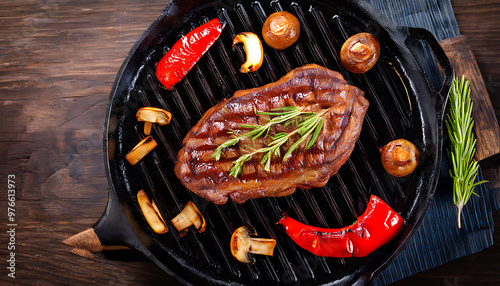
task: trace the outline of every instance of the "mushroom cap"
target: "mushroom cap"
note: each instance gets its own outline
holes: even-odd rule
[[[233,232],[231,239],[230,246],[232,255],[239,261],[245,263],[249,263],[251,264],[255,263],[255,259],[250,253],[250,236],[256,236],[257,234],[256,230],[250,226],[241,226]]]
[[[390,142],[384,146],[380,148],[382,165],[387,172],[394,176],[399,177],[403,177],[408,175],[414,171],[418,164],[419,160],[419,152],[415,145],[409,141],[402,139],[398,139]]]
[[[136,114],[136,117],[138,121],[144,121],[154,123],[156,123],[160,125],[164,125],[169,123],[171,119],[171,113],[165,110],[160,108],[150,107],[143,107],[138,110]]]
[[[271,47],[278,50],[282,50],[288,48],[298,40],[300,33],[300,24],[297,18],[292,14],[288,12],[284,11],[280,11],[272,14],[268,17],[263,25],[262,30],[262,36],[265,42]]]
[[[340,55],[342,63],[346,69],[354,73],[364,73],[373,67],[377,61],[380,54],[380,46],[377,39],[372,35],[368,33],[359,33],[352,36],[346,40],[341,49]]]

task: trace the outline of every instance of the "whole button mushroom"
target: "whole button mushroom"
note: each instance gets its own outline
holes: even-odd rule
[[[419,158],[419,152],[414,144],[404,139],[398,139],[388,143],[383,147],[380,148],[382,164],[386,171],[392,175],[398,177],[402,177],[407,175],[413,172],[418,164]]]
[[[284,11],[280,11],[272,14],[267,18],[263,26],[262,31],[262,35],[265,42],[271,47],[278,50],[282,50],[287,48],[297,41],[299,37],[300,33],[300,24],[297,18],[292,14],[288,12]]]
[[[363,73],[367,71],[373,67],[378,59],[380,54],[380,47],[378,42],[376,38],[372,35],[368,33],[358,33],[358,34],[351,36],[343,45],[340,53],[341,61],[345,68],[350,71],[354,73]]]

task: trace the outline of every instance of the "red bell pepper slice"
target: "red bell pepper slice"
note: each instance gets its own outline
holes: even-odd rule
[[[316,255],[321,256],[342,258],[353,257],[364,257],[391,240],[398,234],[402,227],[404,222],[402,218],[388,205],[375,195],[371,195],[366,211],[362,214],[354,224],[349,226],[338,229],[319,228],[303,224],[285,215],[280,219],[279,223],[283,225],[290,238],[301,247]]]
[[[156,75],[160,82],[169,90],[185,76],[201,57],[214,43],[219,37],[223,29],[223,26],[217,18],[216,18],[194,29],[175,43],[172,47],[163,57],[158,63],[156,67]]]

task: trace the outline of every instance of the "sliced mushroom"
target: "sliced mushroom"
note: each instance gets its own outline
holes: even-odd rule
[[[156,141],[150,136],[148,136],[139,142],[125,157],[128,162],[132,165],[136,164],[144,157],[156,147],[157,145]]]
[[[137,194],[137,200],[142,212],[148,223],[155,233],[161,234],[168,232],[168,228],[161,214],[154,201],[151,203],[144,191],[145,190],[140,190]]]
[[[240,67],[240,72],[244,73],[256,71],[262,65],[263,61],[263,57],[264,55],[262,43],[257,35],[251,32],[244,32],[235,36],[234,40],[232,45],[234,50],[234,46],[239,43],[243,43],[244,48],[246,55],[246,62],[242,64],[241,69]]]
[[[164,125],[169,123],[171,119],[171,113],[163,109],[151,107],[143,107],[138,110],[136,114],[137,121],[145,121],[144,130],[144,135],[150,135],[152,123],[156,123],[160,125]]]
[[[386,171],[392,175],[398,177],[402,177],[407,175],[413,172],[418,165],[419,157],[419,152],[414,144],[404,139],[398,139],[388,143],[383,147],[380,148],[382,164]]]
[[[342,46],[340,55],[342,63],[346,69],[354,73],[363,73],[367,71],[374,66],[380,54],[380,47],[378,42],[376,38],[372,35],[368,33],[358,33],[358,34],[351,36]]]
[[[180,237],[184,236],[188,231],[190,226],[193,225],[199,233],[203,232],[206,227],[206,223],[204,217],[193,202],[189,201],[181,212],[175,217],[171,220],[171,224],[172,223],[179,233]]]
[[[299,37],[300,33],[300,24],[297,18],[292,14],[288,12],[284,11],[280,11],[272,14],[268,17],[263,25],[262,31],[262,35],[265,42],[271,47],[275,49],[281,50],[285,49],[289,47],[296,42]]]
[[[257,234],[256,230],[250,226],[242,226],[235,230],[232,235],[230,245],[232,255],[239,261],[243,263],[247,263],[251,264],[255,263],[255,258],[251,255],[255,254],[273,256],[273,252],[276,244],[276,239],[270,239],[256,238]]]

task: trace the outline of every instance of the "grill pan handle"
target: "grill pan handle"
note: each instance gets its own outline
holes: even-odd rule
[[[434,54],[435,58],[439,64],[443,73],[442,85],[439,91],[435,90],[427,75],[424,77],[430,89],[437,95],[435,104],[435,108],[439,115],[444,115],[445,105],[450,89],[453,80],[455,76],[455,72],[446,54],[432,33],[426,29],[411,27],[405,27],[408,32],[407,40],[412,39],[423,40],[428,43]],[[414,57],[417,61],[422,69],[423,71],[422,65],[416,54],[411,47],[409,47]]]
[[[120,203],[114,191],[109,190],[108,203],[104,212],[99,220],[91,228],[81,232],[63,241],[64,243],[74,247],[71,252],[90,259],[94,259],[93,253],[105,250],[127,249],[131,248],[141,252],[148,257],[152,255],[149,250],[145,247],[129,222],[125,214],[120,206]]]
[[[130,224],[120,205],[119,201],[116,196],[115,192],[109,190],[108,203],[105,211],[99,220],[95,223],[93,227],[103,246],[112,246],[116,245],[127,246],[136,250],[138,246],[137,242],[140,241],[136,233]]]

